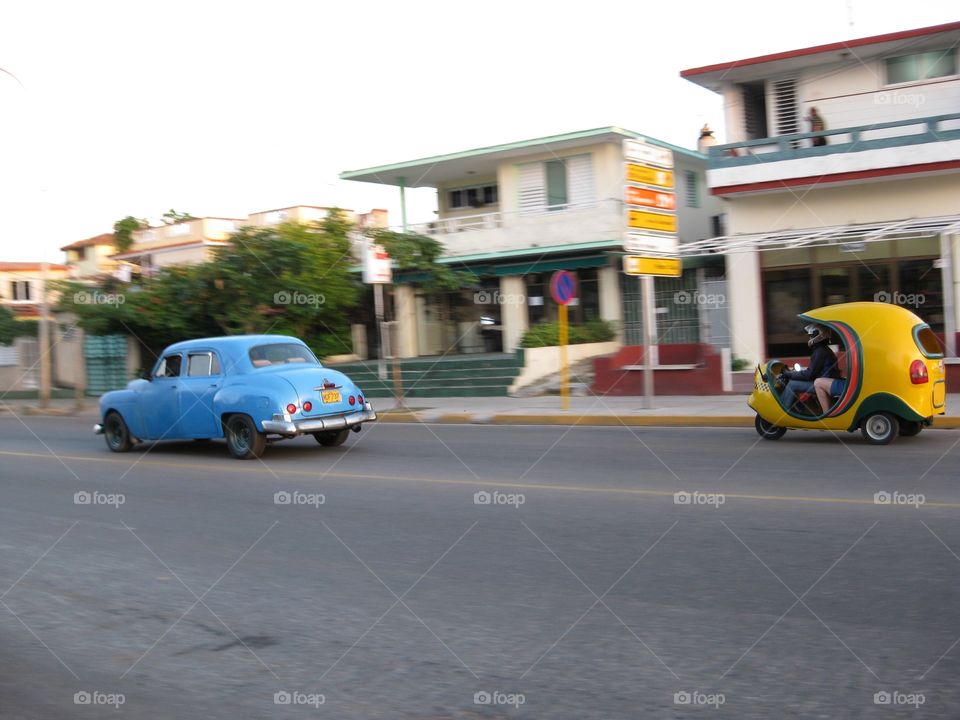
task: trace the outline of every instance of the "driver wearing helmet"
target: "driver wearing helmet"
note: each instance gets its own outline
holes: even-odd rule
[[[826,328],[813,323],[807,325],[804,329],[809,336],[808,345],[811,349],[810,361],[807,368],[799,370],[784,369],[780,376],[788,381],[781,397],[784,407],[792,411],[797,394],[805,392],[814,392],[814,381],[820,377],[839,378],[840,374],[836,355],[829,345],[830,331]]]

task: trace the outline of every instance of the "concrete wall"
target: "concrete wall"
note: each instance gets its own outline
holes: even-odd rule
[[[552,347],[524,349],[524,367],[511,386],[508,392],[513,393],[524,387],[560,371],[560,349],[557,345]],[[567,350],[568,364],[573,364],[585,359],[607,355],[615,352],[620,348],[620,343],[615,341],[605,342],[568,345]]]

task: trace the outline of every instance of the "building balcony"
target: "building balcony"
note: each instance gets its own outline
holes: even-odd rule
[[[624,207],[620,200],[609,199],[587,203],[547,206],[532,211],[494,212],[472,215],[442,218],[431,222],[407,226],[408,231],[432,237],[444,245],[446,257],[491,256],[521,254],[525,251],[539,252],[589,248],[622,242],[624,222]]]
[[[791,187],[836,182],[853,182],[873,178],[913,173],[936,172],[960,169],[960,113],[956,113],[806,133],[800,133],[714,146],[709,149],[708,183],[715,194],[726,195],[749,192],[779,190],[786,191]]]

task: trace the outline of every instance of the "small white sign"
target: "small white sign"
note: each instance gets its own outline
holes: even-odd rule
[[[628,252],[642,254],[654,253],[664,255],[677,255],[679,247],[678,237],[668,235],[657,235],[635,232],[626,232],[624,239],[624,249]]]
[[[650,165],[654,165],[670,169],[674,166],[673,151],[647,143],[643,140],[635,139],[624,139],[623,144],[623,151],[625,160]]]
[[[544,296],[531,296],[527,299],[530,306],[544,306]]]
[[[366,241],[364,245],[363,282],[369,284],[390,284],[392,280],[392,271],[391,260],[383,246]]]

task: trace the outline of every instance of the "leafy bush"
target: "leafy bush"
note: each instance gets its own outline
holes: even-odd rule
[[[610,322],[603,320],[594,320],[581,325],[570,325],[568,335],[568,344],[579,344],[612,341],[615,336],[614,326]],[[557,322],[542,322],[533,326],[525,333],[521,342],[521,347],[528,348],[550,347],[559,345],[559,327]]]
[[[731,362],[731,371],[742,371],[750,368],[751,364],[748,360],[743,359],[734,357]]]
[[[5,345],[12,344],[17,337],[25,336],[36,337],[38,333],[38,321],[34,319],[18,320],[8,308],[0,306],[0,343]]]

